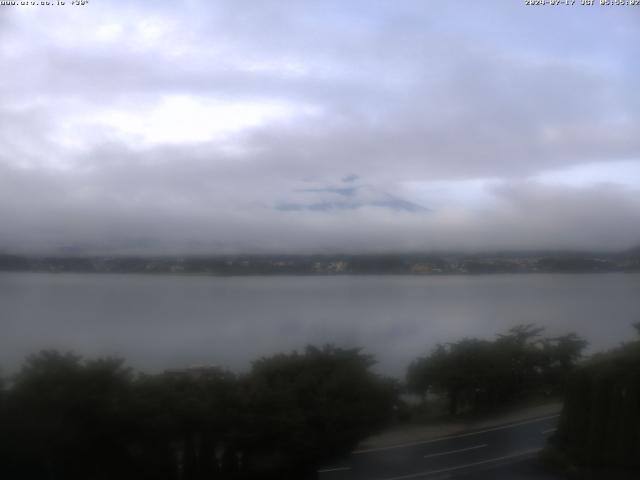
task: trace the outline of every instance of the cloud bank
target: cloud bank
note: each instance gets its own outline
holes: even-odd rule
[[[1,7],[0,25],[0,250],[33,252],[180,253],[297,252],[580,248],[616,250],[640,243],[640,94],[637,88],[640,48],[634,36],[640,23],[640,9],[585,7],[540,10],[503,2],[459,2],[443,6],[422,2],[264,1],[244,6],[232,1],[138,2],[92,3],[85,7]]]

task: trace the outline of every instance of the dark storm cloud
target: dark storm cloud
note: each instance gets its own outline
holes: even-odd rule
[[[622,161],[637,165],[640,158],[638,71],[639,46],[633,40],[640,17],[633,9],[569,9],[544,12],[498,2],[432,5],[421,2],[262,2],[240,8],[236,2],[183,2],[97,4],[75,11],[0,11],[0,61],[5,72],[0,80],[0,220],[0,249],[56,249],[71,245],[103,251],[295,251],[478,248],[618,248],[640,241],[637,200],[640,180],[618,175],[620,184],[602,185],[595,182],[549,184],[538,176],[597,163],[615,175]],[[591,33],[598,29],[609,41],[599,42]],[[481,187],[471,191],[465,182],[475,182]]]

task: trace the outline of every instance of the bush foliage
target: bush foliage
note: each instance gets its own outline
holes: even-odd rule
[[[421,395],[432,393],[444,395],[448,398],[450,414],[455,415],[462,412],[476,412],[502,406],[517,399],[541,393],[545,395],[562,393],[567,376],[581,356],[587,343],[575,334],[553,337],[542,337],[543,329],[528,325],[513,327],[505,334],[492,341],[469,338],[453,343],[437,346],[429,355],[419,358],[410,365],[407,374],[407,384],[412,391]]]
[[[346,350],[327,346],[323,348],[308,347],[304,353],[282,354],[256,361],[247,375],[236,375],[221,369],[209,367],[170,371],[157,375],[136,375],[118,359],[83,360],[78,356],[49,351],[30,357],[21,370],[0,392],[0,478],[86,480],[101,479],[194,479],[305,478],[319,464],[335,455],[345,454],[363,437],[383,425],[391,416],[395,393],[394,385],[371,372],[372,358],[356,349]]]
[[[565,404],[558,431],[554,440],[557,446],[575,463],[592,467],[623,468],[640,468],[640,341],[635,341],[626,344],[610,352],[595,356],[572,375],[566,393]]]

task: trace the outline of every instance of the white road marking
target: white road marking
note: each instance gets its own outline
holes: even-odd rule
[[[351,452],[354,455],[375,452],[390,450],[426,444],[434,443],[447,440],[467,437],[500,430],[512,428],[523,425],[535,423],[553,418],[557,418],[561,414],[556,414],[509,424],[473,432],[447,436],[441,437],[434,439],[399,444],[386,447],[377,447],[373,448],[356,450]]]
[[[528,455],[541,451],[540,447],[535,449],[530,449],[511,454],[482,461],[435,470],[420,472],[411,474],[386,478],[381,480],[405,480],[455,471],[467,468],[510,459]]]
[[[424,458],[429,458],[453,454],[461,452],[473,450],[487,447],[489,445],[487,444],[480,444],[482,445],[478,445],[470,447],[453,450],[444,452],[425,455]]]
[[[544,430],[540,433],[545,434],[552,433],[556,431],[558,429],[556,428],[552,428]]]
[[[317,473],[324,473],[342,471],[346,471],[351,470],[351,467],[334,467],[336,468],[332,468],[317,470]]]

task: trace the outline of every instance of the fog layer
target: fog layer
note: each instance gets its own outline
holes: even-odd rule
[[[622,249],[640,243],[640,94],[638,89],[640,9],[619,7],[528,8],[518,2],[368,2],[264,1],[243,5],[231,1],[137,2],[91,3],[84,7],[2,7],[0,15],[0,250],[25,252],[184,253],[291,252],[552,248]]]

